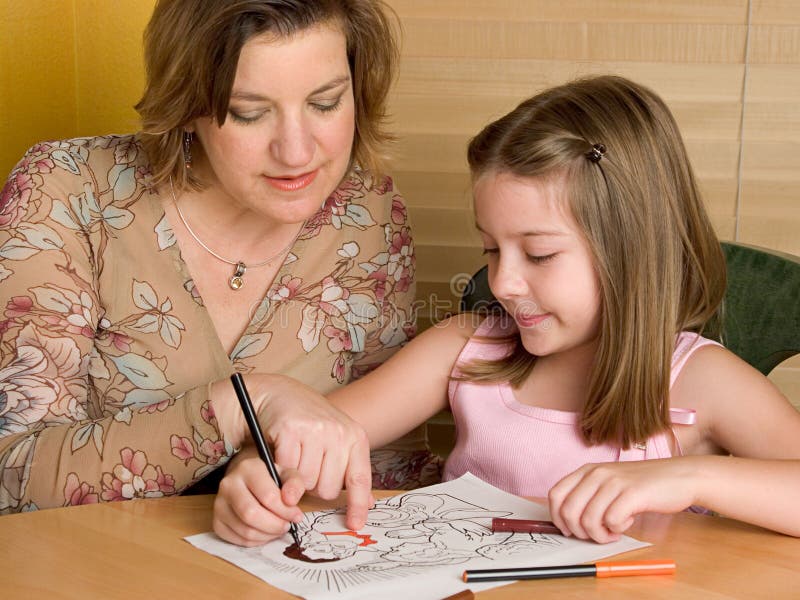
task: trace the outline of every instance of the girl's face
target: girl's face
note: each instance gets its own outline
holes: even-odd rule
[[[560,180],[524,179],[505,173],[490,172],[479,178],[474,189],[476,222],[488,257],[489,284],[493,293],[518,325],[523,345],[527,351],[536,356],[547,356],[594,343],[598,334],[600,313],[600,289],[591,254],[585,239],[574,220],[561,192],[563,185]]]
[[[200,156],[196,168],[200,177],[242,209],[255,211],[277,223],[298,223],[313,215],[341,181],[349,164],[355,128],[353,94],[344,34],[335,25],[319,25],[284,39],[262,34],[247,41],[241,51],[226,120],[221,127],[212,117],[197,119],[192,125],[206,156]]]

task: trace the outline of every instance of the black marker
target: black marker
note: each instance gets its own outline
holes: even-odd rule
[[[677,569],[674,561],[669,559],[656,560],[605,561],[592,564],[522,568],[508,568],[477,570],[467,570],[463,572],[462,579],[466,582],[486,582],[570,577],[595,577],[600,578],[645,575],[673,575]]]
[[[253,406],[241,374],[237,372],[230,377],[241,407],[241,408],[260,457],[265,464],[273,480],[280,489],[283,486],[275,465],[273,457],[260,429]],[[297,526],[291,521],[289,531],[299,549],[300,543]]]

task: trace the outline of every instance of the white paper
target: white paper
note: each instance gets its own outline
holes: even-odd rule
[[[511,582],[465,584],[462,579],[463,570],[473,569],[567,565],[592,561],[650,545],[625,536],[617,542],[602,545],[557,535],[541,534],[491,533],[491,518],[549,519],[547,508],[498,489],[468,473],[456,480],[407,492],[381,500],[369,513],[367,525],[357,533],[346,530],[343,509],[305,513],[305,521],[298,525],[303,552],[311,558],[340,558],[331,562],[307,562],[284,556],[284,551],[293,541],[288,534],[261,547],[245,548],[224,542],[211,532],[184,538],[198,548],[229,561],[273,586],[310,600],[337,598],[380,598],[388,600],[437,600],[467,588],[477,591],[506,584]]]

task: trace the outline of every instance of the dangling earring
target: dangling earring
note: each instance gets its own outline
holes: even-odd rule
[[[192,160],[191,147],[193,140],[193,133],[184,130],[183,137],[183,157],[186,169],[189,170],[192,168]]]

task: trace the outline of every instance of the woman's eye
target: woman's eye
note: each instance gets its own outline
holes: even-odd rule
[[[253,123],[259,120],[264,113],[256,113],[240,114],[233,111],[229,109],[229,114],[233,121],[244,124],[248,124]]]
[[[312,108],[316,111],[324,113],[331,112],[335,110],[340,107],[341,103],[341,96],[330,102],[319,101],[311,103]]]
[[[482,252],[483,255],[495,254],[499,253],[499,249],[497,248],[484,248]]]
[[[558,253],[553,253],[548,255],[533,255],[527,254],[527,259],[536,264],[541,264],[546,263],[553,259]]]

